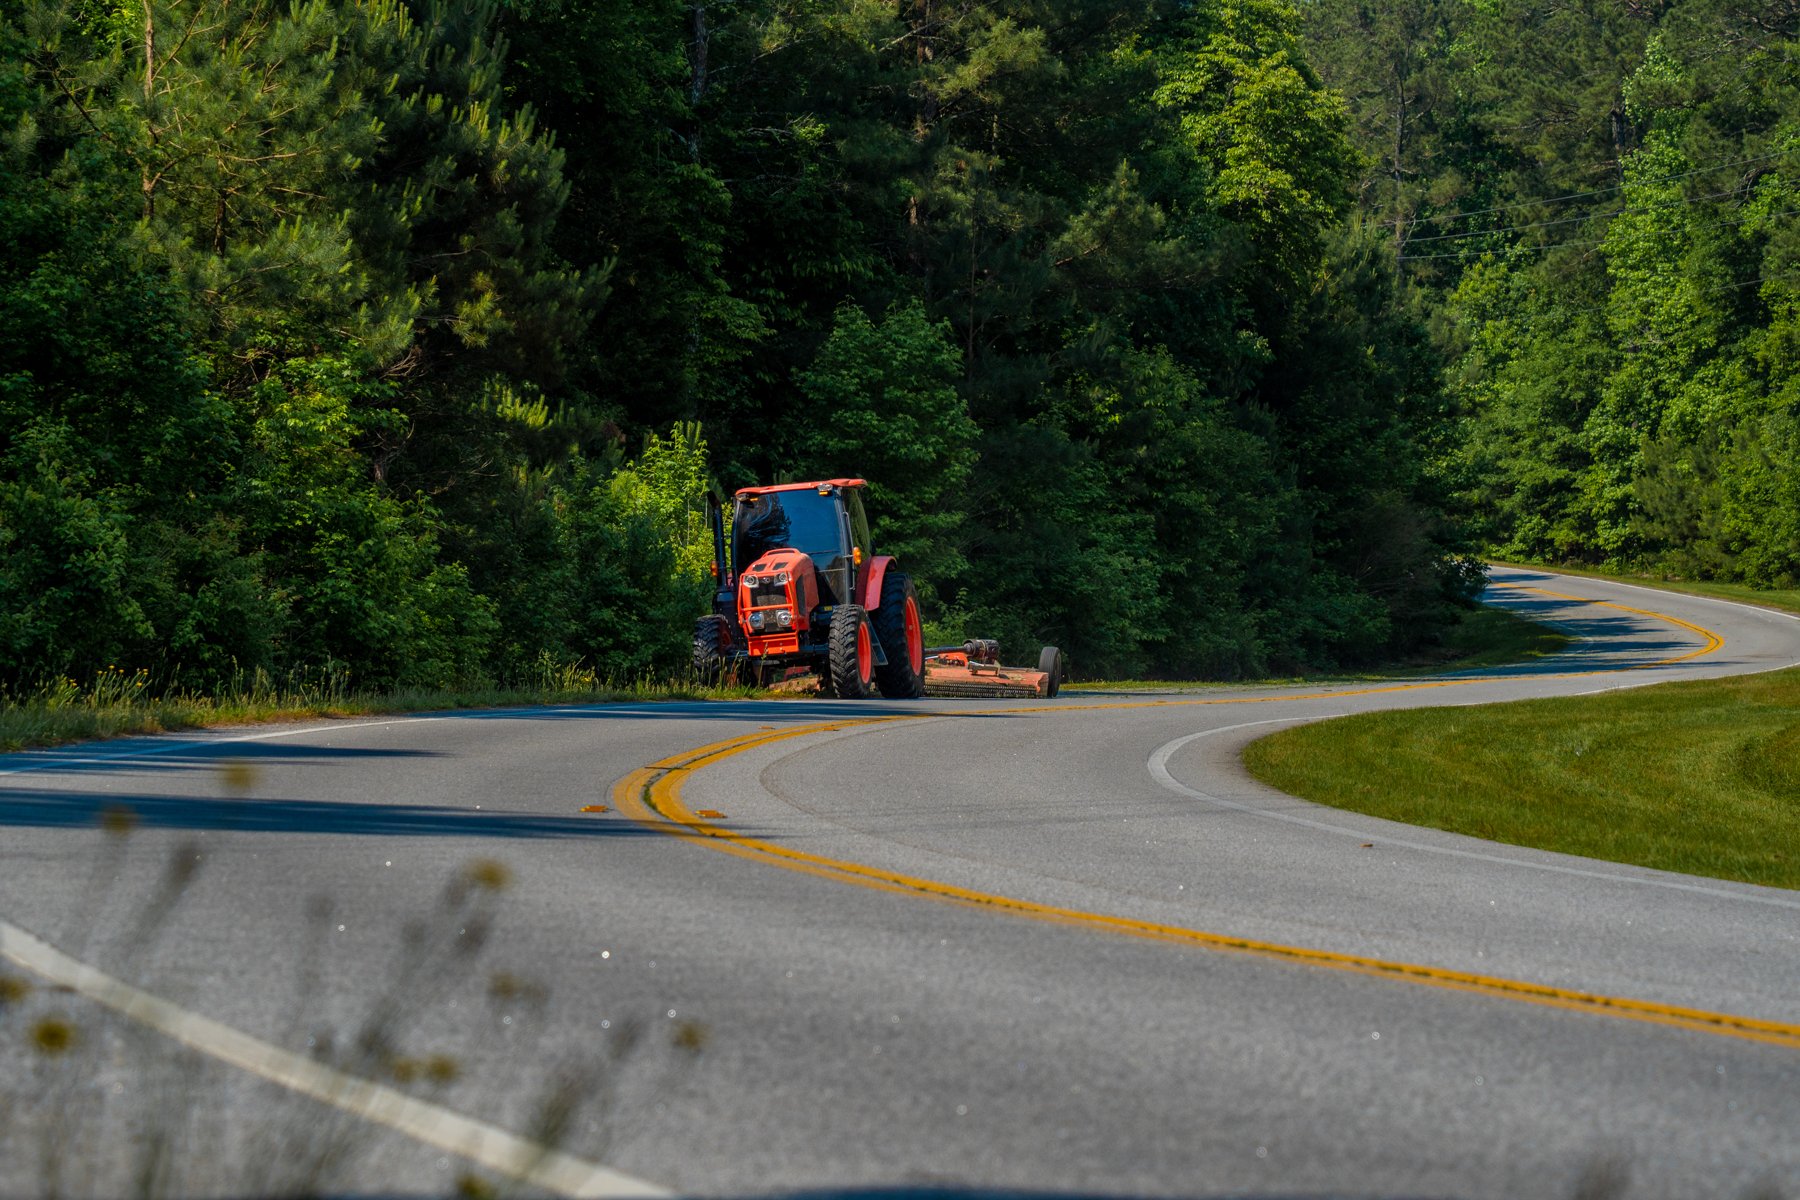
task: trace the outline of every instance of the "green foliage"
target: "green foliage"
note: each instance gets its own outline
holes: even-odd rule
[[[1093,0],[933,4],[520,0],[139,0],[107,10],[25,0],[0,36],[0,674],[14,689],[121,664],[173,687],[221,686],[244,673],[339,672],[358,688],[537,680],[547,669],[621,678],[678,670],[708,586],[707,491],[796,475],[865,475],[877,541],[918,576],[931,616],[1027,656],[1055,641],[1083,671],[1225,675],[1365,659],[1429,640],[1469,589],[1446,499],[1506,455],[1511,373],[1566,355],[1559,337],[1471,336],[1450,412],[1426,324],[1387,236],[1342,220],[1373,161],[1353,143],[1368,114],[1322,86],[1290,0],[1122,5]],[[1706,424],[1745,378],[1771,399],[1718,442],[1704,520],[1740,539],[1781,536],[1757,522],[1761,496],[1783,494],[1785,368],[1800,342],[1790,315],[1742,354],[1705,341],[1735,328],[1696,310],[1653,390],[1672,421]],[[1582,499],[1651,452],[1581,428],[1556,495],[1577,535],[1656,541],[1654,505]],[[1781,243],[1780,192],[1767,189],[1758,223],[1722,239],[1695,234],[1681,263],[1632,266],[1623,240],[1604,257],[1645,292],[1598,321],[1609,330],[1650,321],[1655,290],[1701,259],[1716,266]],[[1421,173],[1454,129],[1488,129],[1405,51],[1413,32],[1456,46],[1470,20],[1432,22],[1420,0],[1382,50],[1440,116],[1393,168]],[[1693,84],[1674,42],[1630,90],[1634,114]],[[1622,412],[1638,393],[1597,375],[1581,395],[1581,414]],[[1688,513],[1694,462],[1672,455],[1667,512]],[[1419,213],[1443,198],[1419,179],[1393,190]],[[1486,313],[1511,284],[1499,276],[1462,308]],[[1779,572],[1777,559],[1734,549],[1732,562]]]
[[[369,430],[391,427],[397,414],[377,407],[388,389],[366,381],[343,360],[320,358],[287,363],[252,389],[255,417],[249,439],[254,457],[243,495],[250,533],[266,558],[268,574],[289,600],[286,662],[310,665],[336,661],[354,664],[357,680],[373,686],[443,686],[477,677],[495,624],[490,603],[471,591],[465,566],[440,560],[436,513],[424,499],[404,500],[370,479],[355,444]]]
[[[965,488],[975,459],[977,429],[956,386],[961,364],[947,322],[932,323],[917,300],[891,309],[878,325],[853,305],[839,309],[832,332],[798,382],[805,400],[791,417],[796,478],[868,477],[871,521],[879,553],[894,555],[921,584],[950,579],[968,567],[959,545],[966,504]]]
[[[1158,104],[1178,114],[1179,127],[1198,157],[1211,167],[1210,195],[1223,211],[1242,225],[1265,266],[1293,284],[1306,283],[1319,261],[1324,234],[1347,206],[1355,153],[1345,135],[1349,119],[1341,98],[1324,88],[1301,52],[1298,10],[1284,0],[1233,0],[1195,8],[1190,31],[1173,45],[1156,94]]]
[[[1309,18],[1308,34],[1329,80],[1347,87],[1362,150],[1392,175],[1367,179],[1368,218],[1392,225],[1403,274],[1434,321],[1461,438],[1439,460],[1460,512],[1501,555],[1573,562],[1652,563],[1700,577],[1778,584],[1800,569],[1793,512],[1793,276],[1799,249],[1800,91],[1791,66],[1800,36],[1794,13],[1718,0],[1670,0],[1628,5],[1410,0],[1378,15],[1331,0]],[[1367,58],[1364,37],[1374,35],[1379,55]]]
[[[544,649],[591,661],[618,678],[680,661],[666,634],[692,608],[692,563],[676,566],[666,514],[629,502],[628,479],[574,462],[571,484],[535,489],[547,530],[545,559],[510,564],[552,580],[555,601],[525,647],[502,635],[521,595],[547,590],[453,554],[494,540],[507,482],[553,474],[528,460],[567,455],[569,437],[597,428],[539,390],[562,376],[601,272],[562,265],[547,248],[565,188],[558,155],[525,114],[500,108],[501,44],[488,35],[488,10],[472,7],[209,5],[153,5],[121,26],[78,27],[48,5],[29,9],[35,54],[6,30],[0,270],[0,676],[16,687],[125,662],[150,667],[160,686],[222,687],[245,672],[343,671],[361,687],[443,687],[500,675],[515,677]],[[645,456],[657,501],[688,485],[704,450],[693,433],[685,445],[686,482]],[[153,59],[142,58],[143,19],[163,38]],[[487,515],[486,528],[451,522],[445,513]]]
[[[711,488],[708,447],[698,423],[677,424],[666,439],[649,433],[643,453],[629,468],[616,474],[610,484],[613,495],[629,515],[657,530],[674,551],[676,574],[699,594],[709,589],[713,550],[712,536],[706,513],[706,497]]]

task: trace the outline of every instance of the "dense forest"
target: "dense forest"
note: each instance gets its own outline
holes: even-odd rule
[[[1357,220],[1385,233],[1402,294],[1431,324],[1448,424],[1434,466],[1476,542],[1507,556],[1545,561],[1658,567],[1684,574],[1790,587],[1800,575],[1800,3],[1789,0],[1572,0],[1553,4],[1500,0],[1320,0],[1307,8],[1308,51],[1323,80],[1349,102],[1362,160]]]
[[[14,693],[114,666],[195,690],[244,674],[334,673],[367,688],[526,679],[544,663],[584,663],[617,679],[679,670],[707,589],[703,496],[757,482],[851,473],[869,478],[877,542],[907,563],[942,629],[1063,645],[1080,672],[1223,676],[1382,659],[1431,641],[1480,582],[1473,552],[1596,562],[1650,562],[1760,582],[1790,579],[1800,560],[1793,383],[1800,305],[1790,145],[1800,4],[1510,0],[885,0],[6,0],[0,7],[0,686]]]

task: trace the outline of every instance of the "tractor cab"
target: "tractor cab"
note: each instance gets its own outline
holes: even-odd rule
[[[797,550],[811,560],[817,579],[819,604],[828,608],[852,601],[859,567],[870,554],[870,540],[860,496],[861,480],[836,480],[813,484],[743,489],[736,494],[731,526],[732,536],[731,569],[740,575],[773,551],[783,549]]]

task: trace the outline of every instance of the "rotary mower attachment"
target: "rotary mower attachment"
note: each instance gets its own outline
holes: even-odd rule
[[[990,639],[973,639],[960,645],[932,648],[925,652],[924,689],[927,696],[950,698],[1047,698],[1057,696],[1062,681],[1063,665],[1061,650],[1052,646],[1043,647],[1037,670],[1002,666],[997,662],[998,642]]]

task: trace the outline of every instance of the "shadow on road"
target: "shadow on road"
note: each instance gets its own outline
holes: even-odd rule
[[[212,769],[236,759],[261,767],[330,761],[452,757],[451,752],[348,747],[323,743],[366,727],[372,722],[352,718],[269,734],[226,730],[209,733],[127,738],[0,754],[0,797],[9,790],[5,777],[37,773],[61,775],[100,772]],[[549,705],[521,708],[422,712],[384,717],[373,723],[387,724],[416,719],[420,722],[582,722],[596,725],[653,720],[746,725],[737,732],[746,735],[823,722],[864,720],[889,716],[1000,719],[1012,713],[987,701],[864,702],[751,700],[747,701],[676,701],[642,704]],[[1030,706],[1057,703],[1036,700]]]
[[[440,752],[402,749],[332,747],[291,742],[173,742],[160,738],[156,742],[107,743],[103,752],[95,754],[95,744],[9,756],[11,765],[41,766],[39,770],[53,768],[57,774],[78,774],[126,769],[145,772],[214,769],[229,761],[253,764],[257,767],[302,764],[339,760],[426,759],[444,757]],[[0,784],[0,799],[11,790]],[[141,749],[137,754],[126,752],[131,746]],[[141,753],[144,748],[153,748],[156,753]]]
[[[135,794],[8,789],[0,793],[0,827],[33,828],[95,828],[107,809],[128,808],[142,828],[391,836],[434,836],[509,839],[572,838],[588,839],[645,836],[652,832],[631,822],[594,816],[563,816],[477,811],[434,806],[280,799],[218,799]]]
[[[1659,663],[1661,659],[1679,658],[1702,649],[1705,643],[1698,633],[1684,634],[1658,618],[1602,606],[1602,602],[1523,596],[1502,590],[1488,592],[1483,601],[1521,618],[1548,625],[1578,640],[1565,650],[1532,663],[1504,665],[1485,669],[1480,674],[1520,675],[1612,671],[1658,665],[1659,669],[1715,668],[1726,661],[1709,654],[1681,662]]]
[[[1045,1191],[944,1187],[898,1187],[775,1193],[754,1197],[749,1200],[1138,1200],[1138,1193],[1120,1193]],[[1357,1192],[1272,1192],[1239,1190],[1226,1193],[1174,1193],[1173,1200],[1455,1200],[1442,1194],[1431,1195]],[[1158,1200],[1172,1199],[1161,1195]]]

